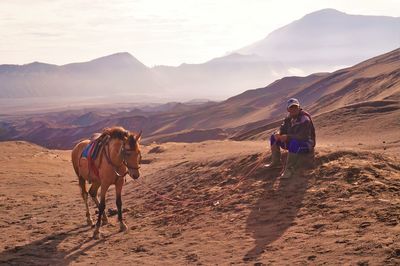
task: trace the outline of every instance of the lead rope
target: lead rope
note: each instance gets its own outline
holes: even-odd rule
[[[136,181],[140,184],[138,185],[143,185],[149,191],[158,197],[164,200],[176,203],[179,203],[183,205],[187,205],[204,204],[212,202],[214,206],[215,205],[218,205],[217,204],[216,200],[220,198],[227,193],[227,190],[221,193],[212,199],[199,201],[185,200],[177,200],[163,195],[159,193],[155,190],[153,189],[147,184],[138,180]],[[262,160],[263,156],[261,156],[261,161],[259,158],[259,161],[247,174],[242,176],[238,181],[239,181],[233,188],[229,188],[230,192],[235,190],[242,184],[244,179],[251,175],[263,162]],[[225,181],[223,181],[218,184],[216,185],[218,185]]]

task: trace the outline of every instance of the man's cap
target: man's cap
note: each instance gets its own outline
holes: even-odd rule
[[[289,108],[294,105],[300,106],[300,105],[299,101],[295,98],[290,98],[287,102],[287,108]]]

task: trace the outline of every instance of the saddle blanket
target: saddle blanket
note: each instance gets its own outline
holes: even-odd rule
[[[85,147],[82,153],[82,158],[90,158],[91,160],[95,160],[98,154],[98,152],[100,149],[100,143],[102,142],[96,141],[92,141]]]

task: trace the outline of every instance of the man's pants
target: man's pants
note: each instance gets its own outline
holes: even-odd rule
[[[270,139],[271,146],[275,144],[279,147],[289,151],[290,153],[294,153],[298,154],[303,153],[307,153],[311,152],[313,148],[311,144],[312,143],[310,143],[306,141],[299,141],[295,139],[291,139],[289,142],[285,142],[277,141],[274,136],[273,134]]]

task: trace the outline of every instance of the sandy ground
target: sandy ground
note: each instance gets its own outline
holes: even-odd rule
[[[137,181],[127,178],[123,193],[124,217],[129,228],[129,232],[119,233],[115,213],[114,187],[109,190],[106,209],[111,216],[109,224],[102,227],[102,237],[98,240],[92,239],[93,229],[87,226],[83,202],[81,198],[77,180],[72,168],[69,151],[48,150],[25,142],[0,142],[0,265],[85,265],[90,264],[109,265],[113,264],[124,265],[306,265],[400,265],[400,170],[398,145],[394,144],[384,150],[380,145],[349,143],[346,147],[320,142],[316,161],[317,167],[289,180],[278,180],[279,171],[264,170],[259,166],[266,161],[266,142],[209,141],[201,143],[169,143],[143,147],[142,177]],[[92,214],[95,219],[95,205],[90,201]],[[178,201],[167,201],[165,197]]]

